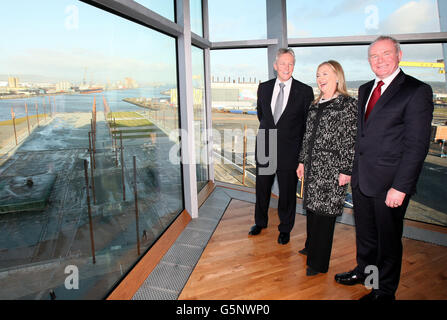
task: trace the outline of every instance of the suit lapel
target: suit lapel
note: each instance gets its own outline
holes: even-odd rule
[[[366,84],[364,94],[362,94],[359,98],[359,104],[362,117],[364,117],[364,115],[366,107],[366,103],[371,92],[373,88],[374,82],[375,81],[370,81],[370,82]]]
[[[375,105],[368,118],[367,124],[372,121],[370,120],[373,118],[384,108],[387,103],[399,90],[401,85],[405,79],[405,75],[401,70],[400,72],[396,77],[390,84],[386,90],[381,96]]]
[[[363,93],[361,95],[359,92],[359,99],[358,103],[359,107],[359,119],[361,119],[360,123],[362,130],[363,128],[364,122],[364,118],[366,106],[366,103],[370,94],[372,89],[373,89],[374,81],[370,81],[370,82],[365,84],[365,88]]]
[[[274,88],[275,82],[276,84],[276,79],[272,79],[268,84],[267,89],[265,93],[265,102],[266,100],[264,114],[271,118],[271,122],[274,123],[273,115],[272,111],[271,104]]]

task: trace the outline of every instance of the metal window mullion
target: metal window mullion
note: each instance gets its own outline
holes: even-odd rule
[[[257,48],[266,48],[271,45],[277,45],[278,43],[278,39],[259,39],[257,40],[245,40],[231,41],[227,41],[211,42],[211,47],[209,47],[213,50],[230,49]]]
[[[212,112],[211,89],[210,61],[210,49],[205,49],[204,52],[205,77],[205,93],[206,115],[206,135],[207,155],[209,178],[210,181],[214,182],[214,167],[213,146],[213,142]]]
[[[125,0],[80,0],[86,3],[101,7],[116,13],[130,18],[142,24],[153,28],[171,36],[176,37],[182,34],[182,29],[180,25],[151,10],[137,2]]]
[[[368,45],[377,38],[378,35],[365,35],[363,36],[351,36],[329,37],[301,38],[292,38],[288,39],[289,43],[289,46],[295,47],[318,46],[337,46],[360,45]],[[439,43],[443,43],[447,42],[447,32],[433,32],[429,33],[396,34],[390,34],[402,44],[416,44]]]
[[[358,45],[368,45],[377,38],[377,35],[365,35],[363,36],[352,36],[330,37],[300,38],[289,38],[287,41],[287,46],[292,47],[308,47],[312,46],[316,47],[325,46],[335,46]],[[233,41],[227,41],[211,42],[211,50],[231,49],[252,48],[265,48],[274,45],[280,46],[280,42],[276,39],[270,39],[245,40]],[[432,33],[399,34],[391,35],[404,44],[417,44],[440,43],[447,43],[447,32],[436,32]]]
[[[211,47],[211,42],[208,40],[192,32],[191,33],[191,40],[192,44],[202,49],[205,49]]]
[[[177,16],[177,21],[182,28],[183,32],[178,38],[178,64],[179,84],[178,97],[180,109],[181,125],[181,143],[184,190],[185,208],[192,218],[198,218],[198,212],[197,184],[195,150],[193,97],[192,70],[191,36],[190,15],[190,9],[189,0],[176,0]]]
[[[211,92],[211,78],[210,55],[210,45],[206,48],[204,48],[204,69],[205,95],[206,117],[206,131],[207,129],[206,138],[207,153],[208,173],[209,181],[212,181],[214,184],[214,168],[213,145],[212,109]],[[203,35],[205,40],[209,42],[209,29],[208,0],[202,0]]]
[[[277,39],[277,44],[273,44],[268,46],[268,63],[269,79],[276,77],[276,74],[274,70],[273,65],[276,55],[277,50],[282,47],[288,47],[287,30],[287,23],[286,4],[286,0],[266,0],[266,14],[267,36],[270,39]]]
[[[447,2],[445,1],[437,1],[438,3],[438,10],[440,27],[440,31],[445,33],[446,31],[447,33]],[[446,66],[447,64],[447,44],[445,41],[442,45],[443,50],[444,70],[447,70]],[[447,73],[446,71],[445,76],[446,83],[445,87],[447,88]]]

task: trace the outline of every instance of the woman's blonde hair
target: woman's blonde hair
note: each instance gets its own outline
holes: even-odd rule
[[[340,63],[334,60],[323,61],[318,67],[317,70],[318,73],[318,69],[322,66],[325,65],[329,65],[336,75],[338,80],[336,89],[336,93],[339,93],[340,95],[349,96],[349,94],[347,90],[346,85],[345,77],[343,69]],[[314,103],[318,103],[318,101],[322,98],[323,94],[320,90],[320,93],[316,99],[315,98]]]

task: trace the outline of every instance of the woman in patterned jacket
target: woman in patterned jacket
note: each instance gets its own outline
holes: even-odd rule
[[[307,237],[305,247],[299,253],[307,255],[307,266],[306,275],[310,276],[328,272],[336,217],[342,214],[347,188],[350,181],[354,154],[354,149],[357,127],[357,101],[348,95],[343,69],[338,62],[330,60],[319,64],[317,71],[316,78],[320,93],[309,108],[305,134],[299,160],[297,175],[300,180],[304,175],[304,198],[303,206],[306,210],[307,220]]]

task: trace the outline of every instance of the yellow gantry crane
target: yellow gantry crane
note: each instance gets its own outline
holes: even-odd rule
[[[401,66],[414,67],[423,67],[436,68],[440,69],[437,71],[442,74],[445,74],[445,65],[443,61],[444,60],[437,60],[439,61],[433,63],[431,62],[418,62],[406,61],[402,61],[398,64]]]

